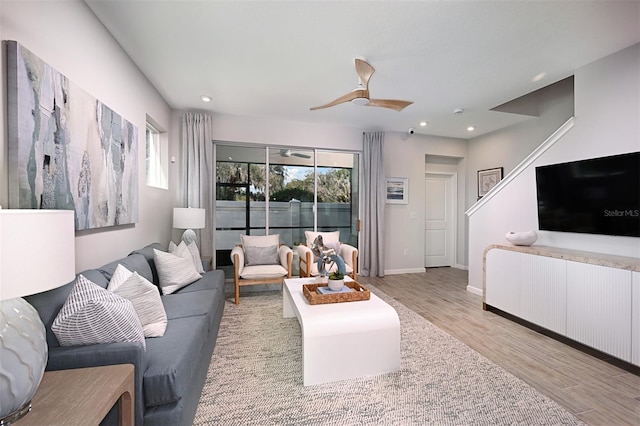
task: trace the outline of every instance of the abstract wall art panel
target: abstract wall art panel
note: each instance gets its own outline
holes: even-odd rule
[[[9,160],[9,207],[27,209],[63,209],[75,211],[76,230],[81,230],[135,223],[138,218],[138,193],[137,128],[101,102],[87,93],[21,45],[14,41],[6,41],[7,66]]]

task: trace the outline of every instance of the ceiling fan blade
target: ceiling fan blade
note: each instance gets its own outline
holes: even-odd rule
[[[311,111],[326,108],[337,105],[342,103],[349,102],[354,99],[360,97],[360,94],[356,92],[362,92],[360,91],[354,91],[342,96],[331,102],[327,104],[310,108]]]
[[[367,89],[369,80],[375,71],[375,69],[370,64],[365,61],[361,59],[355,58],[355,65],[356,71],[360,79],[364,85],[365,89]]]
[[[398,111],[402,110],[413,103],[412,101],[395,100],[385,99],[370,99],[366,105],[369,106],[382,107],[392,109]]]
[[[308,159],[312,157],[309,155],[295,152],[290,155],[295,156],[297,156],[296,157]]]

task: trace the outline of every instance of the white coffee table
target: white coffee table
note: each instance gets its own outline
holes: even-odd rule
[[[400,323],[396,310],[371,292],[370,300],[316,305],[310,305],[302,292],[302,285],[316,283],[315,278],[284,279],[283,296],[283,317],[297,317],[302,330],[303,370],[303,382],[305,386],[360,377],[377,375],[400,370]]]

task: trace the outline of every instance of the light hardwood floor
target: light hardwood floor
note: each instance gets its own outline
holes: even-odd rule
[[[370,283],[486,357],[554,400],[589,425],[640,425],[640,377],[491,312],[482,311],[482,298],[467,291],[467,271],[450,268],[429,268],[426,273],[416,274],[393,275],[382,278],[358,277],[358,281],[365,285]]]

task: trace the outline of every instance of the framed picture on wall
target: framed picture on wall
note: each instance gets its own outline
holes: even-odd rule
[[[386,204],[408,204],[408,178],[388,177],[386,180]]]
[[[478,192],[478,199],[482,198],[485,195],[495,186],[496,186],[503,177],[503,167],[480,170],[477,172]]]

